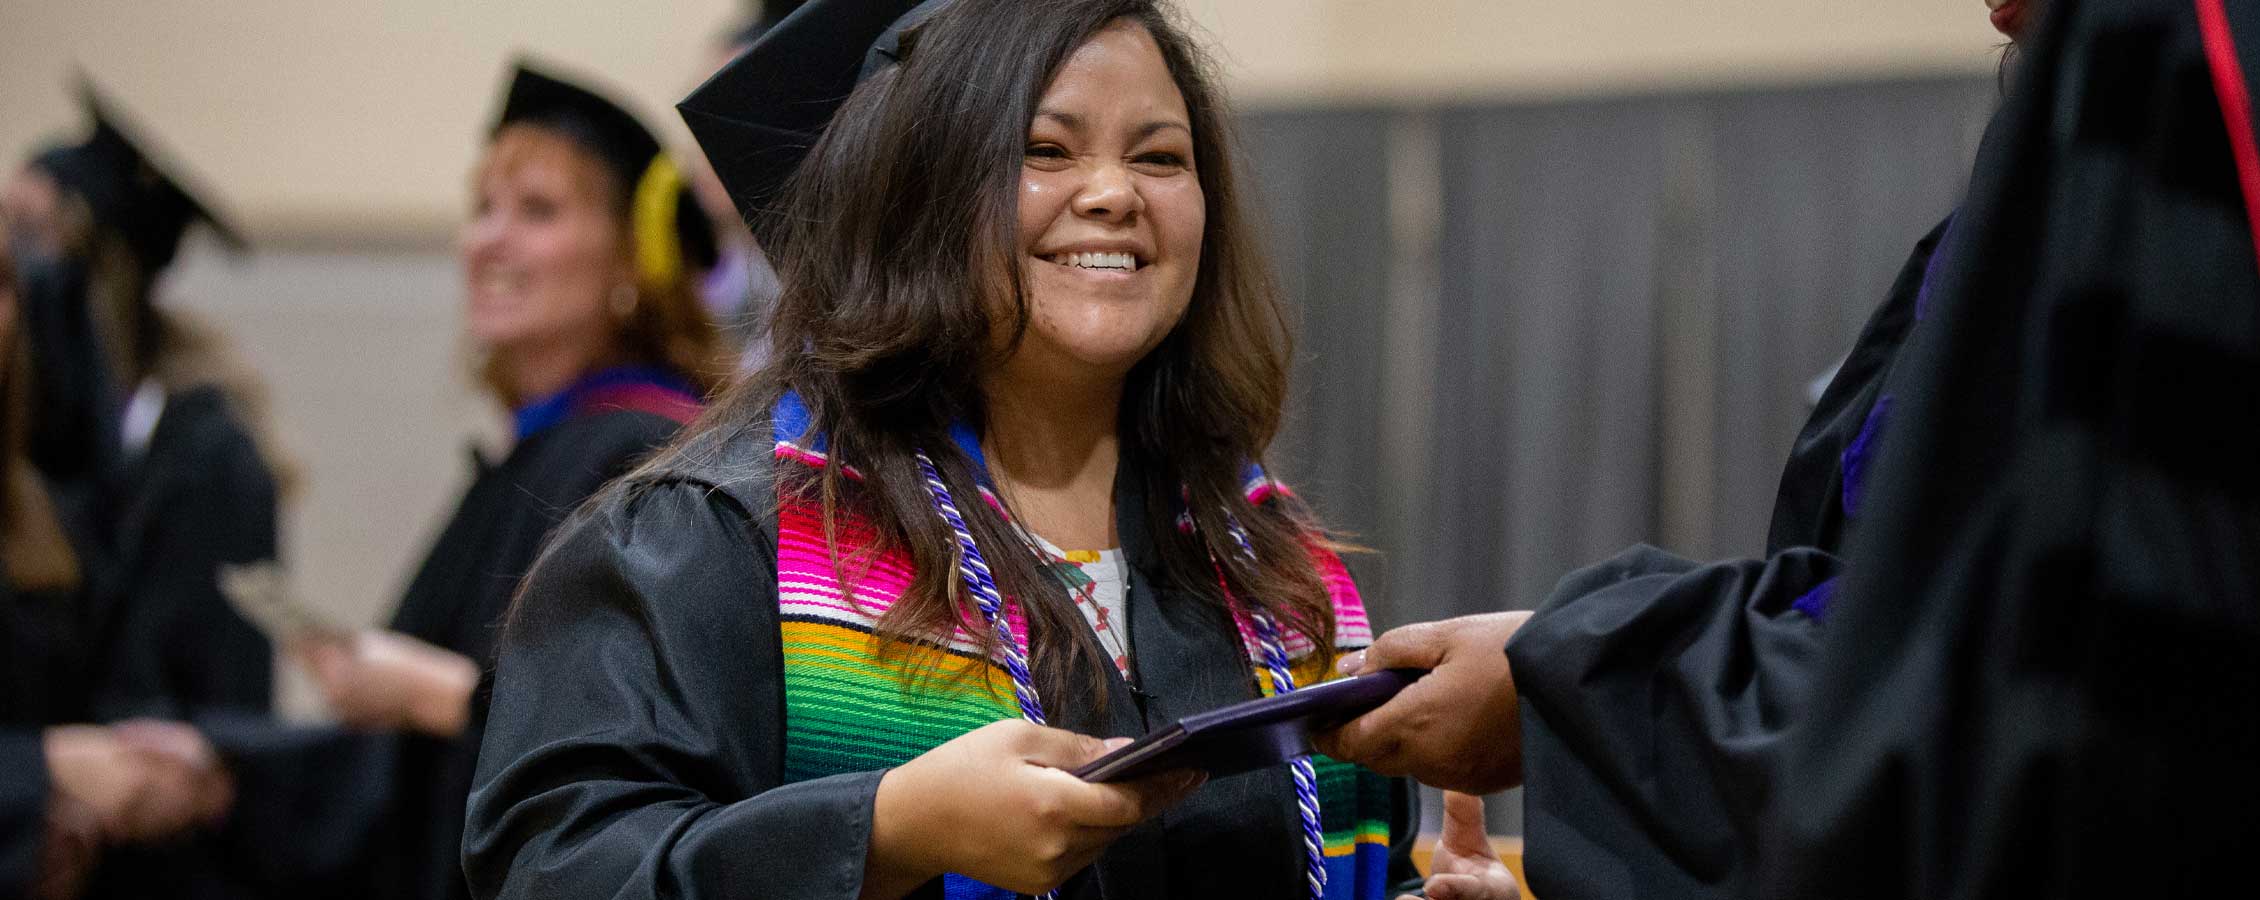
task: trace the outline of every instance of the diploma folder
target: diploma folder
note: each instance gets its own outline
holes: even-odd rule
[[[1424,669],[1391,669],[1328,682],[1284,694],[1242,702],[1181,719],[1072,772],[1086,782],[1117,782],[1178,769],[1202,770],[1215,779],[1273,766],[1312,752],[1311,734],[1337,726],[1381,705],[1426,673]]]

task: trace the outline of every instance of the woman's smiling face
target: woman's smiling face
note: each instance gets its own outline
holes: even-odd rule
[[[1101,30],[1070,55],[1044,92],[1029,128],[1018,198],[1020,250],[1031,322],[1006,369],[1037,377],[1120,378],[1169,334],[1189,306],[1201,262],[1207,214],[1187,105],[1153,37],[1140,25],[1123,19]]]

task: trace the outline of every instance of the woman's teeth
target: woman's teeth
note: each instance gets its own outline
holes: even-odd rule
[[[1138,260],[1134,254],[1115,252],[1085,252],[1054,255],[1051,259],[1054,263],[1065,266],[1081,268],[1132,271],[1138,269]]]

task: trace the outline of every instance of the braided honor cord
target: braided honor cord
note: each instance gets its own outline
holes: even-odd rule
[[[1029,672],[1026,655],[1003,616],[1002,599],[995,585],[992,574],[935,466],[923,451],[917,451],[916,458],[938,513],[951,528],[959,545],[958,569],[962,580],[994,632],[1005,659],[1023,717],[1032,724],[1047,725],[1040,699]]]
[[[959,575],[995,634],[1024,719],[1038,725],[1046,724],[1041,702],[1029,672],[1026,655],[1002,614],[1002,600],[989,569],[950,493],[930,458],[921,450],[915,455],[938,514],[950,526],[959,545]],[[1309,897],[1316,900],[1323,897],[1326,880],[1315,773],[1308,756],[1296,758],[1291,765],[1303,831]],[[1266,612],[1252,608],[1247,612],[1259,641],[1275,694],[1296,690],[1276,624]],[[1228,521],[1230,532],[1247,559],[1254,560],[1253,547],[1237,519]],[[1052,900],[1057,892],[1044,894],[1045,900]]]
[[[1039,726],[1047,724],[1040,699],[1029,672],[1025,652],[1011,631],[1002,613],[1002,600],[989,569],[951,495],[929,457],[922,450],[917,452],[916,458],[938,513],[953,531],[960,548],[958,568],[961,578],[993,631],[1005,658],[1006,667],[1013,681],[1015,694],[1024,719]],[[1042,900],[1056,900],[1056,890],[1042,895]]]
[[[1306,754],[1291,761],[1291,770],[1302,824],[1309,898],[1319,900],[1324,896],[1327,877],[1323,852],[1323,840],[1314,766]],[[1283,643],[1276,624],[1268,613],[1259,608],[1248,607],[1247,615],[1257,635],[1275,694],[1284,694],[1296,690]],[[1245,558],[1252,563],[1257,558],[1244,527],[1234,517],[1227,517],[1227,529]]]

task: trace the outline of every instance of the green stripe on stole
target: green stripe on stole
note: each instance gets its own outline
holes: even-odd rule
[[[964,639],[947,648],[924,644],[897,644],[882,658],[872,629],[877,617],[898,597],[908,578],[868,577],[857,585],[857,602],[846,604],[830,564],[803,548],[822,547],[821,529],[812,510],[794,509],[780,509],[779,530],[799,529],[810,540],[780,541],[779,593],[785,702],[784,780],[788,783],[897,766],[977,727],[1020,715],[1008,675],[996,662],[975,656]],[[1329,885],[1328,897],[1369,896],[1382,881],[1393,808],[1390,781],[1362,768],[1315,756],[1328,868],[1346,883]],[[1295,667],[1298,683],[1327,675],[1308,657]],[[1260,679],[1249,696],[1269,693],[1268,679]],[[909,572],[907,560],[890,560],[896,572]]]

